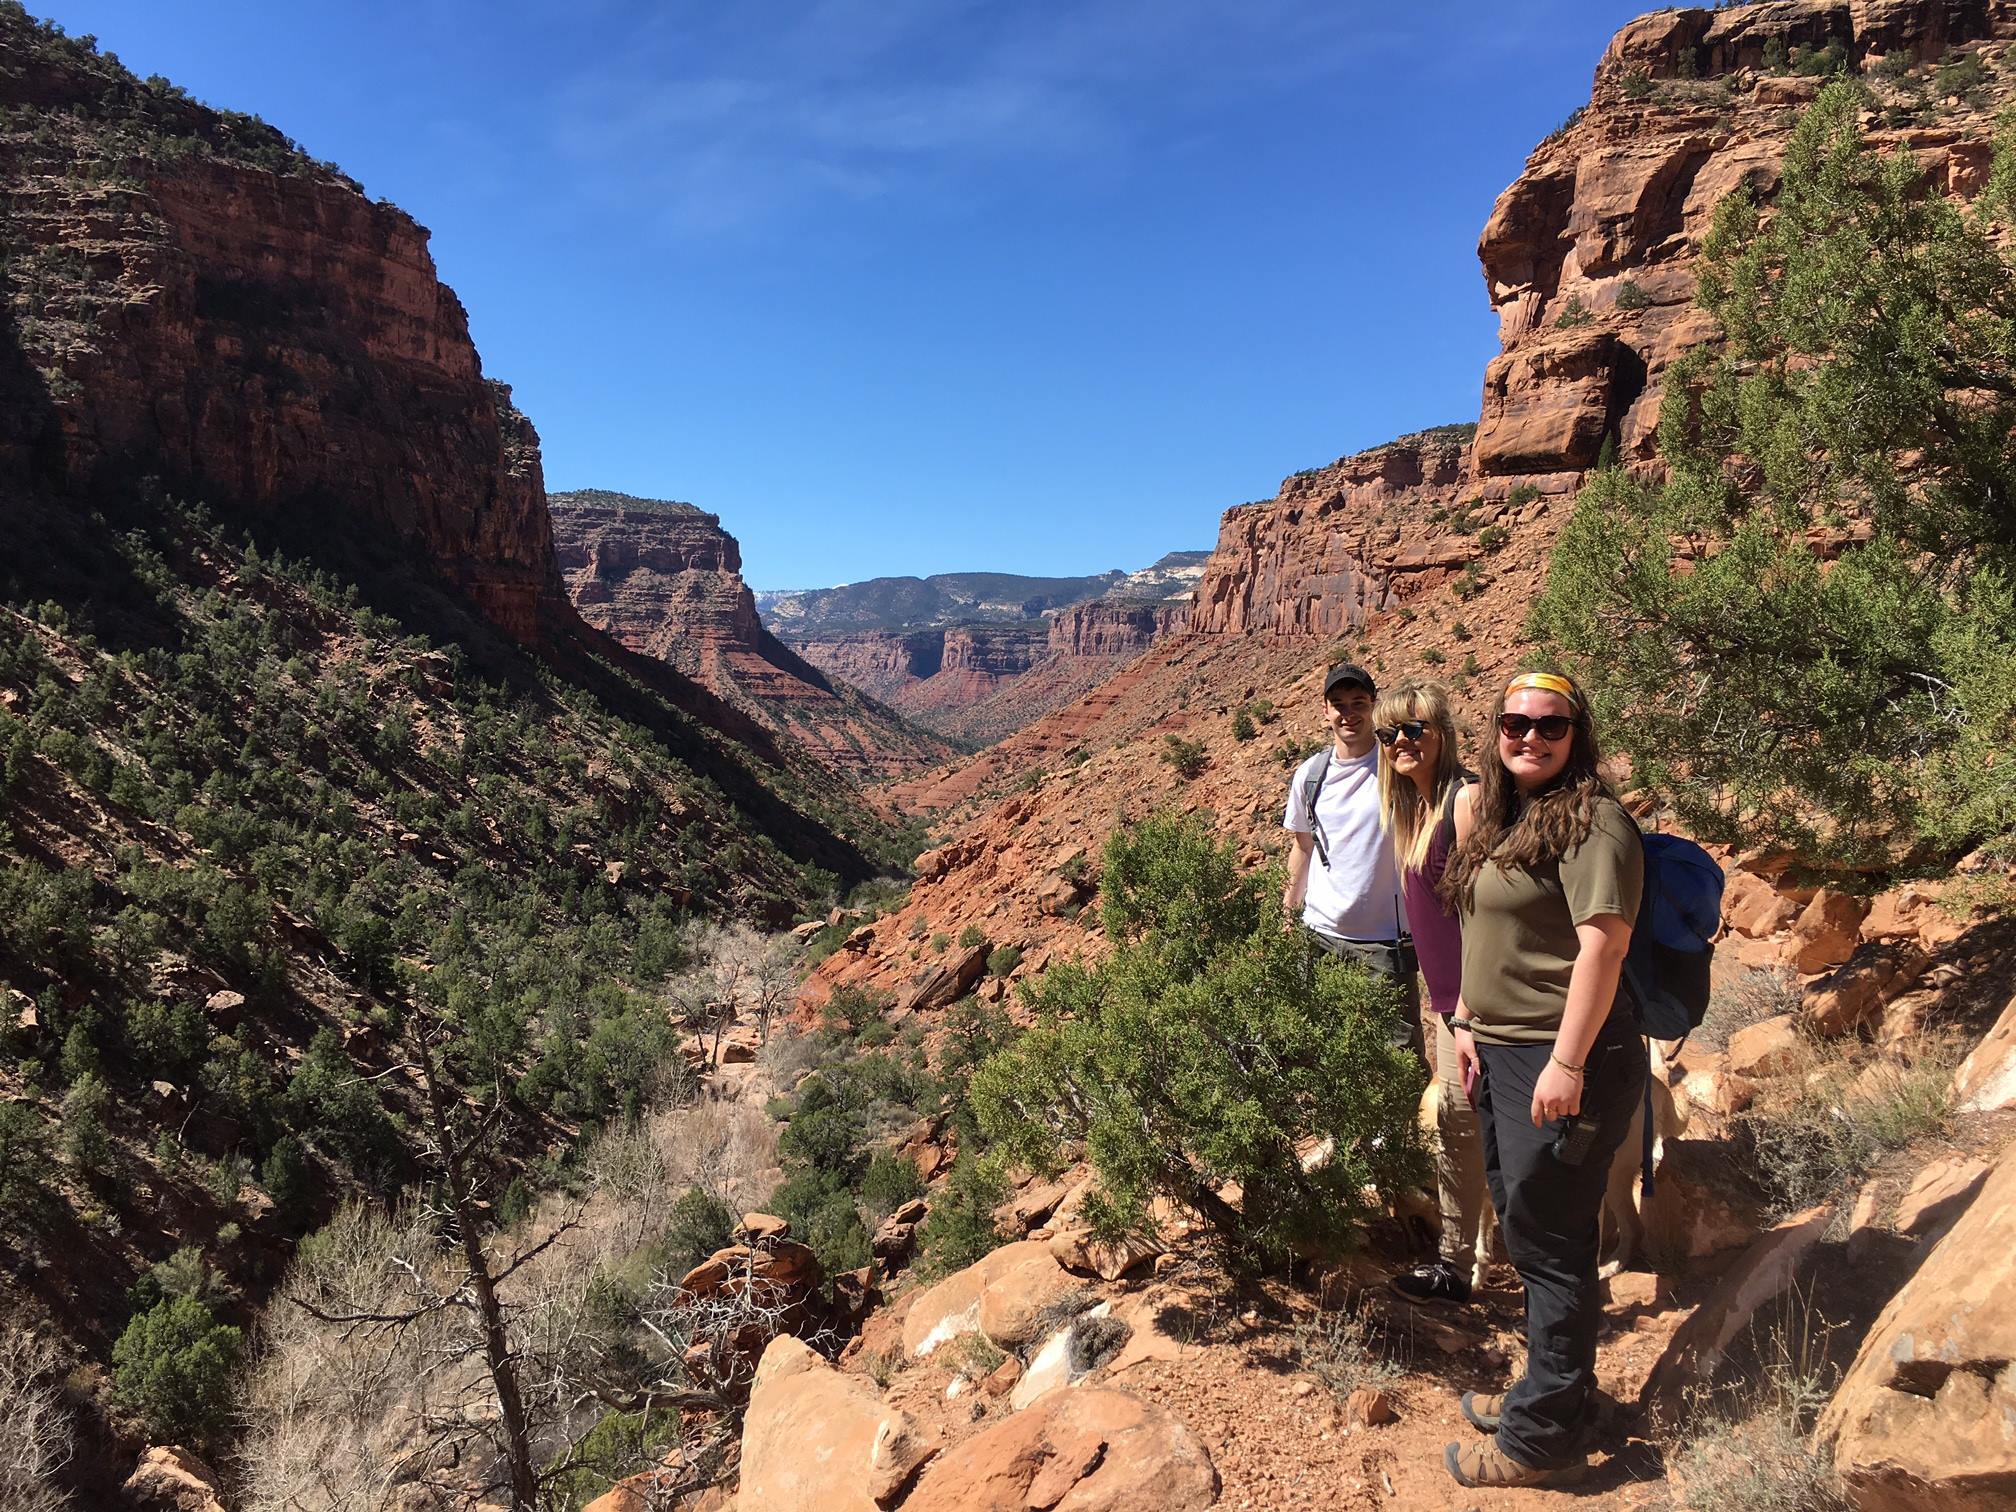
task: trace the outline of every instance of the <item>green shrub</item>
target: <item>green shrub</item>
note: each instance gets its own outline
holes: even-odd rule
[[[217,1323],[206,1306],[190,1296],[167,1298],[131,1320],[114,1345],[114,1402],[124,1411],[141,1420],[154,1441],[202,1444],[221,1432],[231,1417],[231,1388],[242,1338],[239,1329]]]
[[[1421,661],[1428,666],[1438,666],[1446,659],[1444,654],[1438,647],[1430,646],[1422,649],[1420,656]]]
[[[1166,734],[1162,759],[1175,770],[1178,776],[1184,780],[1191,780],[1202,774],[1208,763],[1208,756],[1203,743],[1184,739],[1174,734]]]
[[[1257,737],[1258,728],[1248,710],[1243,707],[1235,712],[1231,726],[1231,732],[1235,740],[1242,743],[1250,741]]]
[[[1800,49],[1792,64],[1794,73],[1811,76],[1828,76],[1844,71],[1848,65],[1846,50],[1839,39],[1832,39],[1822,48],[1805,47]]]
[[[975,924],[969,924],[962,929],[958,939],[959,945],[963,948],[968,949],[986,944],[987,940],[981,929]]]
[[[1989,81],[1989,74],[1981,54],[1974,51],[1956,51],[1949,53],[1935,72],[1933,79],[1933,93],[1940,97],[1958,97],[1965,100]]]
[[[1649,307],[1653,302],[1636,280],[1627,278],[1620,284],[1615,297],[1615,307],[1623,311],[1638,311]]]
[[[1422,1080],[1416,1062],[1387,1045],[1385,1025],[1400,1008],[1397,993],[1358,966],[1323,956],[1313,962],[1301,933],[1284,931],[1278,908],[1279,874],[1245,873],[1232,846],[1199,821],[1163,815],[1114,835],[1105,854],[1100,910],[1113,951],[1095,966],[1052,965],[1034,995],[1040,1024],[978,1070],[971,1091],[979,1122],[1001,1156],[1042,1171],[1059,1167],[1063,1143],[1080,1139],[1101,1183],[1087,1215],[1109,1234],[1141,1226],[1152,1198],[1163,1194],[1198,1212],[1253,1257],[1278,1257],[1292,1248],[1342,1249],[1374,1212],[1366,1190],[1396,1190],[1422,1169],[1415,1114]],[[1331,1158],[1306,1170],[1297,1149],[1304,1139],[1331,1139]],[[1245,1192],[1238,1210],[1215,1195],[1230,1180]]]
[[[1584,304],[1579,295],[1570,295],[1558,313],[1553,323],[1557,329],[1571,329],[1592,323],[1595,314]]]
[[[0,1101],[0,1220],[16,1221],[32,1213],[45,1200],[49,1137],[42,1119],[33,1106]]]
[[[1019,964],[1022,958],[1022,952],[1018,946],[1004,945],[993,949],[987,957],[986,968],[991,977],[1004,978],[1010,975]]]
[[[935,1196],[928,1217],[919,1232],[919,1271],[927,1277],[944,1276],[974,1263],[1011,1238],[998,1224],[993,1213],[1007,1196],[1007,1183],[997,1164],[962,1150],[944,1187]]]
[[[949,948],[952,942],[952,937],[947,933],[941,931],[932,934],[927,944],[927,948],[934,954],[942,954]]]
[[[923,1195],[924,1187],[916,1165],[908,1156],[893,1150],[881,1150],[872,1157],[856,1193],[873,1221],[878,1221],[913,1199]]]
[[[658,1247],[665,1269],[676,1277],[731,1243],[736,1217],[727,1204],[718,1197],[698,1187],[691,1187],[673,1205]]]
[[[1508,528],[1499,524],[1494,524],[1484,528],[1478,535],[1478,544],[1484,551],[1496,553],[1509,543],[1510,533]]]
[[[652,1466],[679,1440],[680,1416],[675,1408],[660,1407],[632,1412],[611,1411],[603,1415],[572,1449],[575,1466],[552,1481],[550,1493],[564,1512],[577,1512],[608,1492],[614,1482]]]

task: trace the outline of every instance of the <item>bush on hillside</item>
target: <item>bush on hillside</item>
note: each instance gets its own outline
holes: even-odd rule
[[[220,1431],[230,1418],[231,1391],[241,1340],[239,1329],[218,1323],[204,1304],[190,1295],[167,1298],[132,1319],[114,1346],[114,1400],[121,1409],[140,1419],[156,1442],[203,1443]]]
[[[1208,763],[1207,751],[1201,742],[1184,739],[1174,734],[1165,735],[1165,747],[1161,757],[1184,780],[1191,780],[1202,774]]]
[[[1660,484],[1608,469],[1586,487],[1557,545],[1532,627],[1591,689],[1603,720],[1632,758],[1634,782],[1670,797],[1681,822],[1706,839],[1792,850],[1817,866],[1865,866],[1960,852],[2016,828],[2016,700],[2016,361],[2016,259],[1999,245],[1994,219],[2016,204],[2016,126],[2003,127],[1988,188],[1970,210],[1927,188],[1910,154],[1876,155],[1861,138],[1859,85],[1830,83],[1793,133],[1773,214],[1741,191],[1724,203],[1704,250],[1699,300],[1722,324],[1725,345],[1691,352],[1670,370],[1658,442],[1669,472]]]
[[[1422,1081],[1417,1062],[1387,1046],[1385,1025],[1400,1009],[1395,992],[1354,964],[1311,955],[1304,938],[1281,927],[1278,874],[1244,872],[1234,847],[1197,820],[1163,815],[1116,834],[1105,852],[1100,910],[1114,950],[1099,964],[1051,966],[1034,994],[1040,1024],[978,1070],[971,1089],[979,1123],[1001,1156],[1043,1171],[1057,1168],[1065,1144],[1081,1140],[1103,1190],[1086,1211],[1108,1233],[1141,1226],[1152,1198],[1165,1194],[1207,1218],[1251,1257],[1277,1257],[1292,1249],[1341,1250],[1376,1212],[1367,1190],[1390,1191],[1419,1174],[1421,1156],[1414,1118]],[[1302,1157],[1314,1143],[1328,1140],[1331,1153],[1307,1170]],[[1237,1208],[1216,1196],[1227,1181],[1245,1193]]]

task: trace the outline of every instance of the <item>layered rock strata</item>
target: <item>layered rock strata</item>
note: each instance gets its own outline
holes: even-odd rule
[[[572,603],[584,619],[635,652],[668,663],[732,706],[789,738],[833,768],[858,777],[885,777],[915,770],[951,755],[950,748],[844,684],[826,677],[762,627],[751,591],[742,579],[739,544],[714,515],[689,504],[638,498],[599,490],[554,493],[550,501],[557,560]]]
[[[166,83],[141,82],[83,42],[53,37],[21,13],[0,17],[0,105],[12,113],[0,133],[0,236],[12,313],[0,367],[7,419],[0,431],[0,462],[22,483],[73,490],[124,489],[147,477],[188,498],[289,512],[341,510],[411,546],[510,634],[526,642],[572,622],[555,572],[535,436],[503,387],[485,380],[460,301],[436,276],[425,229],[252,118],[209,111]]]

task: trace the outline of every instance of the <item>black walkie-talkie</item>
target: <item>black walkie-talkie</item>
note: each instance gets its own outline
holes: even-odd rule
[[[1579,1167],[1590,1153],[1600,1128],[1599,1122],[1577,1114],[1564,1117],[1560,1131],[1553,1142],[1551,1152],[1556,1160],[1566,1165]]]

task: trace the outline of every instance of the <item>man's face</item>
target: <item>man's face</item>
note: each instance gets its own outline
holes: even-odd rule
[[[1326,723],[1334,738],[1348,749],[1370,744],[1373,711],[1376,701],[1369,692],[1354,686],[1346,685],[1335,689],[1326,701]]]

